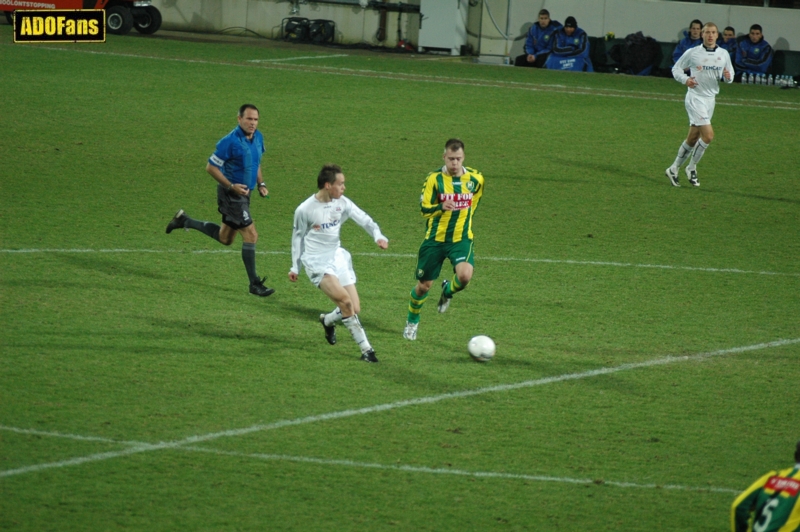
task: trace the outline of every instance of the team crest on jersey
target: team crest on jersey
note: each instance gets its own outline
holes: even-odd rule
[[[577,38],[574,39],[574,44],[578,44],[579,43],[579,39]]]
[[[473,181],[470,181],[466,183],[466,188],[471,191],[475,191],[474,190],[475,185]]]
[[[760,49],[758,48],[754,48],[753,50],[755,54],[758,54],[760,51]]]

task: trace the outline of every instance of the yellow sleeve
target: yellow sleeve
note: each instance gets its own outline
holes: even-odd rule
[[[731,532],[747,532],[750,528],[749,523],[752,511],[754,508],[756,500],[761,490],[771,476],[775,475],[777,471],[771,471],[761,477],[735,499],[731,508]]]
[[[439,194],[437,180],[437,173],[431,173],[427,177],[423,187],[420,199],[421,213],[423,217],[427,219],[437,216],[441,216],[443,212],[441,206],[439,199]]]

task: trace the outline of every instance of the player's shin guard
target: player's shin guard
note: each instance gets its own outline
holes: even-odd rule
[[[242,246],[241,254],[243,262],[247,272],[248,277],[251,282],[258,279],[255,263],[256,257],[256,244],[252,243],[248,243],[244,242]]]
[[[673,163],[672,167],[678,169],[682,166],[691,155],[692,153],[693,147],[690,146],[684,141],[679,149],[676,159]]]
[[[197,230],[205,234],[214,240],[219,241],[220,226],[216,224],[192,219],[187,217],[185,224],[185,227]]]
[[[420,311],[428,296],[428,292],[421,296],[416,293],[416,286],[411,290],[408,310],[407,323],[419,323],[420,319]]]
[[[698,140],[690,163],[687,168],[694,169],[704,154],[705,150],[707,149],[708,145],[701,140]]]
[[[343,324],[348,328],[353,338],[360,347],[362,354],[372,349],[365,332],[358,319],[357,315],[355,315],[342,319]]]

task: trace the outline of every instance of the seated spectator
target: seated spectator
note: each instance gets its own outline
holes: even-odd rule
[[[766,74],[771,64],[773,56],[773,50],[769,44],[763,37],[762,27],[757,24],[753,24],[748,35],[740,37],[737,41],[735,56],[734,67],[737,74],[737,79],[740,79],[742,73],[754,74]]]
[[[538,16],[538,22],[533,24],[529,30],[524,49],[526,53],[515,58],[515,66],[523,66],[543,68],[552,47],[554,32],[561,27],[561,23],[550,19],[550,15],[548,9],[540,9]]]
[[[577,27],[576,17],[570,16],[565,19],[564,26],[555,32],[552,51],[546,62],[546,68],[550,69],[583,71],[594,72],[590,58],[590,54],[588,37],[585,31]]]
[[[695,19],[690,24],[689,30],[684,32],[684,38],[680,40],[673,52],[673,65],[677,62],[686,50],[702,44],[702,37],[701,35],[703,24],[700,20]]]
[[[732,64],[735,58],[736,43],[735,30],[732,26],[727,26],[723,31],[720,37],[717,42],[717,45],[722,48],[729,52],[731,59]]]

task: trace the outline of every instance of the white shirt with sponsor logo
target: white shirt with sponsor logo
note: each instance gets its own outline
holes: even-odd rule
[[[724,80],[728,83],[733,83],[734,70],[730,60],[730,55],[726,50],[718,46],[711,50],[701,45],[688,49],[673,66],[672,71],[674,79],[684,85],[690,77],[694,77],[698,84],[695,88],[688,88],[687,97],[691,95],[706,98],[714,98],[719,92],[719,80],[724,78],[723,73],[726,68],[731,74],[730,80]],[[691,73],[687,75],[684,70],[689,69]]]
[[[372,236],[374,241],[383,240],[389,241],[382,233],[376,222],[366,213],[345,196],[326,202],[321,202],[313,195],[301,204],[295,211],[292,239],[292,266],[290,272],[299,273],[303,264],[309,262],[318,263],[332,260],[336,251],[340,246],[340,230],[343,223],[350,218]]]

